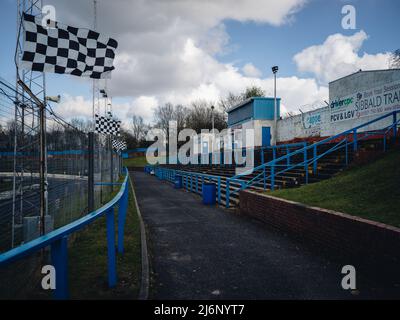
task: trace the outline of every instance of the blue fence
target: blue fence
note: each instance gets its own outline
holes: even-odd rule
[[[338,150],[344,151],[346,165],[348,164],[349,150],[357,151],[359,141],[369,137],[379,135],[383,140],[383,151],[386,151],[387,138],[391,136],[396,139],[397,131],[400,121],[397,116],[400,111],[394,111],[336,135],[325,139],[308,146],[306,144],[304,147],[272,160],[255,168],[230,178],[226,180],[227,185],[226,190],[226,206],[229,207],[229,201],[231,195],[249,187],[259,182],[263,182],[264,190],[266,190],[266,185],[269,181],[271,191],[275,188],[275,177],[297,167],[304,168],[305,176],[305,183],[308,183],[308,168],[312,167],[314,173],[317,173],[317,165],[319,160],[329,154]],[[360,133],[360,129],[365,128],[372,124],[388,118],[392,118],[392,124],[380,130],[368,131]],[[295,163],[291,163],[290,159],[295,156],[301,156],[303,160]],[[231,191],[229,187],[232,182],[239,183],[241,186]],[[250,174],[257,174],[250,180],[243,180],[241,178]],[[319,148],[325,145],[330,145],[329,149],[319,152]],[[312,156],[308,155],[311,151]]]
[[[106,204],[100,208],[73,222],[9,251],[0,255],[0,267],[4,266],[22,258],[33,254],[48,246],[51,246],[51,260],[56,272],[56,288],[53,295],[57,299],[67,299],[69,295],[68,284],[68,271],[67,267],[68,255],[67,249],[68,237],[75,232],[87,226],[100,217],[106,216],[108,257],[108,283],[109,287],[114,287],[117,282],[116,262],[115,239],[115,209],[118,205],[118,244],[118,253],[122,254],[124,250],[124,230],[128,204],[129,186],[128,188],[129,177],[127,169],[125,167],[125,177],[120,189],[116,196]]]
[[[154,170],[154,175],[159,179],[168,181],[174,183],[177,176],[182,177],[182,185],[186,190],[200,194],[202,191],[201,186],[206,182],[211,183],[215,183],[216,187],[216,201],[221,205],[221,194],[222,188],[221,181],[221,177],[212,175],[194,172],[185,171],[173,169],[160,167],[156,167],[148,165],[144,168],[145,172],[149,173]]]

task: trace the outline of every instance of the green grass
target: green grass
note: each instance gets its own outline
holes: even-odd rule
[[[268,193],[268,194],[286,199],[311,205],[334,210],[395,226],[400,227],[400,150],[395,150],[388,153],[382,158],[366,165],[359,167],[349,169],[328,180],[303,186],[295,189],[283,189]]]
[[[123,165],[129,167],[135,167],[133,166],[139,167],[143,167],[147,165],[146,157],[144,156],[142,157],[137,157],[126,159],[123,160]]]
[[[134,201],[134,196],[129,184],[129,201],[127,218],[125,227],[124,248],[124,255],[117,254],[117,286],[111,289],[108,287],[106,225],[105,216],[93,223],[86,229],[79,233],[73,244],[69,249],[70,299],[136,299],[139,291],[141,270],[141,254],[140,225]],[[110,200],[116,194],[116,190],[114,193],[109,195]],[[116,211],[115,219],[117,223],[117,211]]]

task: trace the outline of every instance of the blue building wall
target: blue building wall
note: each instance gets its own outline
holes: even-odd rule
[[[272,98],[255,98],[253,102],[254,106],[254,117],[253,115],[254,120],[274,120],[274,99]],[[280,115],[280,98],[277,98],[277,106],[278,114],[277,118],[279,119]]]
[[[228,126],[241,123],[250,120],[274,120],[274,98],[254,97],[248,102],[236,108],[234,108],[230,111],[228,111]],[[280,116],[280,98],[277,98],[278,120]]]

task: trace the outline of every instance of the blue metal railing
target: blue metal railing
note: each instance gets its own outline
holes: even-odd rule
[[[308,169],[311,164],[313,167],[313,172],[316,173],[318,160],[335,151],[341,149],[345,150],[346,166],[348,163],[348,158],[349,146],[350,144],[355,152],[358,146],[358,141],[365,139],[373,135],[381,134],[383,138],[383,147],[386,152],[386,143],[387,137],[391,134],[395,139],[397,134],[397,128],[400,122],[396,117],[400,110],[389,113],[338,134],[292,152],[283,156],[279,157],[257,167],[227,179],[226,184],[226,207],[229,207],[231,195],[262,181],[264,190],[266,190],[266,182],[269,180],[271,190],[275,189],[275,177],[297,167],[303,167],[305,172],[305,182],[308,183]],[[360,129],[389,117],[393,118],[392,124],[380,130],[362,133],[356,132]],[[318,155],[318,147],[329,143],[336,143],[331,147]],[[304,160],[296,163],[288,164],[288,159],[295,156],[302,156]],[[239,178],[257,173],[255,177],[250,180],[244,180]],[[239,183],[241,186],[231,191],[230,188],[232,182]],[[308,151],[312,151],[312,157],[308,158]],[[286,164],[279,164],[285,160]],[[269,170],[267,176],[267,168]],[[339,139],[339,142],[334,142]],[[283,167],[284,169],[279,171]]]
[[[153,169],[155,176],[162,180],[166,180],[170,182],[174,183],[176,176],[181,176],[183,186],[186,190],[200,194],[202,191],[200,188],[204,182],[212,182],[216,184],[216,199],[219,205],[221,202],[221,197],[222,191],[221,180],[221,176],[216,176],[202,173],[186,171],[173,169],[162,167],[157,167],[147,166],[147,170],[145,167],[145,172],[149,173]]]
[[[35,253],[46,247],[51,246],[51,260],[56,272],[56,288],[53,295],[57,299],[67,299],[69,294],[68,285],[68,277],[67,262],[68,256],[67,247],[68,237],[75,232],[87,226],[95,220],[105,215],[106,217],[108,256],[108,281],[109,287],[113,287],[117,284],[116,263],[115,240],[115,208],[118,204],[118,253],[122,254],[124,250],[124,230],[128,204],[128,197],[129,193],[128,182],[129,177],[127,169],[125,167],[125,178],[117,195],[109,202],[100,208],[73,222],[57,229],[0,255],[0,267],[4,266],[22,258]]]

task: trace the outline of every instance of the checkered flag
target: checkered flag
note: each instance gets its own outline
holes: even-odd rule
[[[110,119],[106,117],[95,114],[95,132],[102,134],[108,134],[118,136],[120,136],[120,127],[121,121]]]
[[[94,78],[94,79],[109,78],[112,70],[114,69],[113,62],[115,55],[115,50],[118,44],[116,40],[103,36],[92,30],[67,26],[61,26],[55,22],[48,28],[44,28],[40,18],[24,13],[23,19],[24,33],[24,49],[22,59],[21,68],[29,70],[43,72],[48,72]]]
[[[118,140],[112,140],[112,146],[117,152],[118,150],[118,152],[127,148],[126,142]]]

